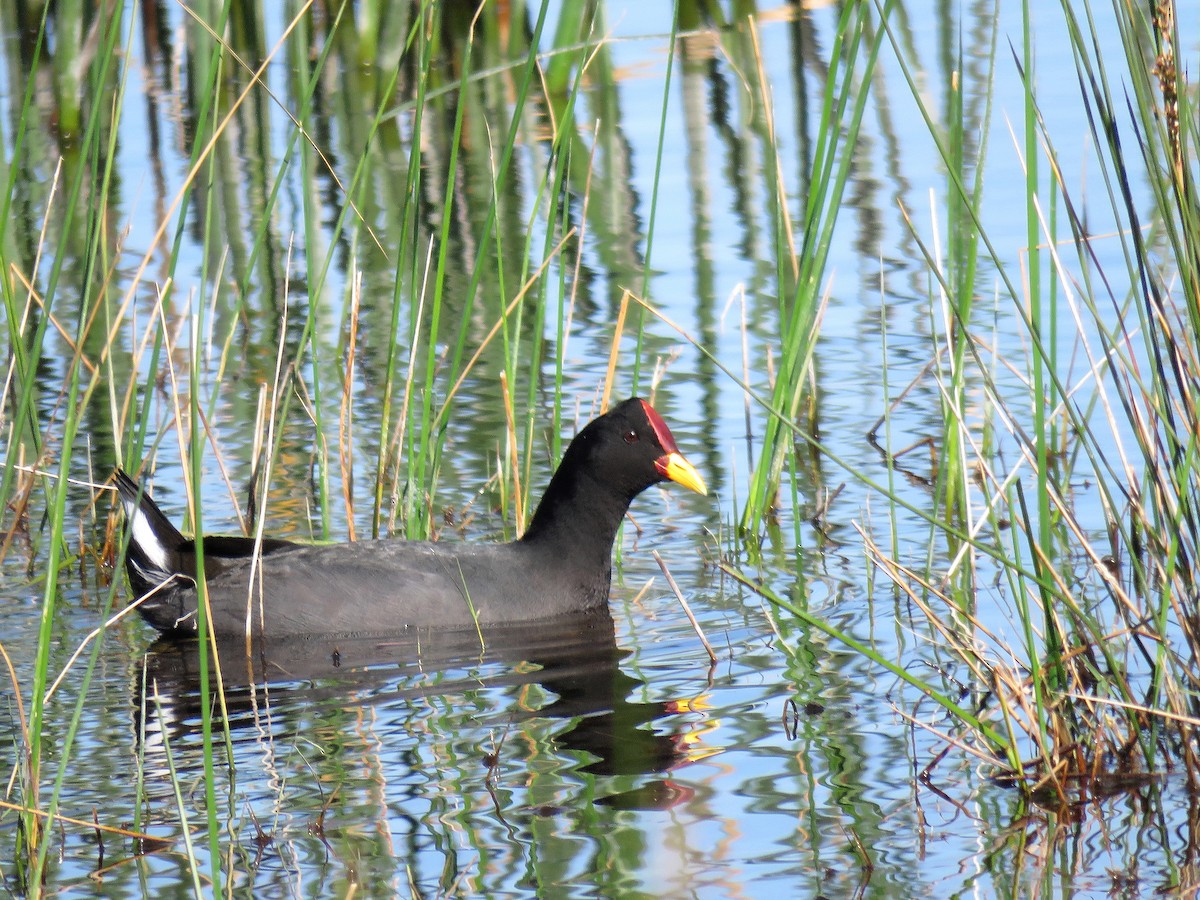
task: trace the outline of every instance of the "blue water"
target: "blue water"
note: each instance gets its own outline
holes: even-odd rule
[[[597,410],[622,290],[643,294],[671,323],[647,315],[640,359],[630,336],[622,342],[614,396],[652,390],[682,449],[709,481],[709,498],[654,488],[637,501],[622,540],[611,608],[613,633],[580,647],[546,627],[481,652],[468,635],[279,647],[248,677],[242,660],[225,660],[229,750],[218,733],[214,789],[226,872],[239,896],[671,896],[1136,896],[1190,879],[1189,796],[1177,775],[1069,808],[1041,808],[991,779],[999,770],[933,706],[876,664],[771,607],[715,567],[724,556],[890,659],[969,684],[920,613],[870,562],[857,526],[914,567],[943,552],[920,516],[890,506],[859,474],[921,509],[932,509],[929,450],[907,454],[898,473],[864,436],[913,380],[880,437],[893,450],[941,433],[938,388],[924,373],[947,322],[921,245],[945,253],[947,175],[889,44],[882,54],[821,291],[826,297],[813,364],[822,453],[803,451],[760,561],[733,536],[765,423],[738,380],[763,393],[779,363],[779,307],[772,225],[762,98],[744,93],[758,60],[745,25],[680,38],[669,76],[669,8],[604,4],[615,89],[584,88],[575,117],[585,144],[601,118],[593,202],[615,212],[583,219],[580,272],[556,259],[548,266],[544,355],[531,367],[532,311],[518,333],[519,410],[535,423],[528,475],[534,497],[551,472],[552,388],[562,362],[562,441]],[[77,476],[103,480],[139,417],[122,407],[129,370],[150,381],[147,430],[156,498],[178,523],[188,511],[173,398],[186,395],[193,322],[203,322],[201,388],[208,426],[200,495],[208,529],[238,530],[260,389],[274,380],[278,333],[294,344],[315,302],[314,355],[304,357],[265,502],[273,533],[338,538],[368,535],[384,356],[395,337],[406,364],[415,290],[396,336],[389,322],[407,148],[386,144],[374,152],[362,213],[390,254],[379,254],[362,228],[332,238],[344,198],[322,171],[306,177],[295,158],[278,174],[294,125],[272,101],[238,118],[222,149],[228,189],[212,214],[223,277],[207,282],[199,230],[187,229],[162,319],[153,310],[168,251],[153,238],[189,170],[180,42],[190,25],[180,8],[161,9],[174,65],[144,59],[142,21],[130,21],[129,71],[115,148],[113,298],[122,302],[144,257],[149,262],[116,334],[115,371],[96,394],[88,423],[109,423],[80,439]],[[195,648],[154,647],[150,629],[128,616],[87,647],[47,705],[42,804],[60,777],[59,812],[164,839],[161,847],[67,823],[52,829],[48,889],[112,895],[186,894],[210,872]],[[913,10],[895,26],[929,108],[942,111],[953,79],[962,84],[970,141],[989,122],[983,205],[987,234],[1010,273],[1026,253],[1023,149],[1008,137],[1024,120],[1022,88],[1007,43],[1020,41],[1016,9]],[[507,452],[498,373],[506,360],[498,340],[462,386],[449,422],[435,509],[448,514],[443,539],[498,539],[514,529],[492,477]],[[778,7],[754,20],[793,233],[803,231],[808,156],[835,35],[835,10],[814,9],[800,28]],[[0,723],[16,765],[43,604],[46,539],[31,509],[32,543],[18,536],[0,565],[0,634],[16,678],[3,678]],[[1036,10],[1038,96],[1068,184],[1091,204],[1093,232],[1110,230],[1059,10]],[[547,163],[544,136],[529,122],[518,137],[512,215],[501,225],[505,286],[486,280],[467,333],[473,349],[541,258],[547,226],[533,199]],[[104,618],[111,571],[88,556],[59,578],[52,678]],[[332,61],[316,133],[342,184],[349,184],[372,103]],[[354,510],[313,490],[315,460],[326,454],[337,490],[351,261],[362,270],[361,323],[353,393]],[[975,300],[995,322],[995,344],[980,351],[1003,389],[1019,388],[1028,355],[993,263],[981,262]],[[464,184],[445,295],[465,295],[469,240],[490,199],[478,184]],[[109,500],[78,486],[69,497],[67,549],[100,544]],[[1011,642],[1019,638],[1010,596],[982,571],[978,620]],[[33,242],[49,206],[53,233],[65,202],[34,188],[10,232]],[[22,162],[30,185],[51,182],[57,153],[40,118]],[[52,333],[38,409],[52,421],[70,350]],[[7,31],[0,88],[6,122],[19,115],[16,31]],[[650,553],[662,554],[718,656],[713,665]],[[15,816],[0,810],[0,869],[18,891]],[[282,190],[266,221],[267,245],[249,262],[266,200],[260,178],[282,178]],[[268,71],[271,88],[293,112],[299,103],[284,54]],[[477,177],[489,136],[481,116],[470,121],[468,174]],[[1103,514],[1093,485],[1076,484],[1077,510],[1103,534]],[[443,367],[428,386],[418,357],[412,403],[428,388],[440,404],[451,389]],[[176,368],[138,348],[166,323]],[[56,294],[67,322],[82,285],[71,264]],[[969,416],[989,416],[979,371],[968,377]],[[1122,272],[1118,242],[1095,241],[1099,265]],[[334,263],[319,295],[309,265],[329,250]],[[306,202],[330,246],[305,246]],[[491,74],[498,107],[509,112],[513,82]],[[450,308],[438,350],[450,354],[458,321]],[[275,12],[263,18],[265,49],[284,32]],[[444,181],[444,162],[426,147],[430,181]],[[990,96],[983,67],[993,38],[998,43]],[[556,335],[559,299],[571,313],[563,341]],[[1063,352],[1083,358],[1074,333],[1063,329]],[[394,120],[402,137],[414,115],[406,106]],[[76,708],[80,720],[68,755],[62,754]],[[508,122],[486,121],[497,143]],[[128,598],[118,577],[114,610]]]

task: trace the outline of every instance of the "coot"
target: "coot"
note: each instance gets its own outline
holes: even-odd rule
[[[585,612],[605,604],[609,596],[612,548],[616,532],[632,500],[649,486],[669,479],[704,495],[707,488],[695,468],[682,457],[664,420],[644,399],[631,398],[589,423],[570,443],[525,534],[514,542],[490,544],[385,540],[316,545],[266,538],[256,552],[253,537],[205,536],[203,557],[212,628],[217,634],[280,637],[309,634],[392,634],[410,627],[456,627],[514,623]],[[139,596],[139,612],[151,625],[165,633],[190,634],[196,631],[197,588],[194,541],[183,536],[132,479],[118,469],[115,479],[131,534],[125,562],[130,583]]]

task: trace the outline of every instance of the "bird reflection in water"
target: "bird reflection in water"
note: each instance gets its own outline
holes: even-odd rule
[[[360,762],[364,748],[340,735],[311,735],[316,710],[332,711],[323,721],[346,723],[335,730],[358,729],[372,707],[376,730],[414,734],[418,740],[453,740],[461,735],[431,735],[430,704],[452,713],[432,720],[450,730],[495,726],[492,751],[478,754],[484,779],[502,779],[501,755],[510,779],[522,753],[544,765],[546,754],[556,754],[568,771],[600,777],[660,775],[716,752],[696,740],[695,701],[643,702],[632,698],[644,692],[644,683],[623,671],[620,664],[627,653],[617,646],[612,616],[604,608],[586,616],[563,617],[522,626],[487,629],[481,650],[480,635],[472,630],[414,629],[398,636],[299,636],[254,642],[248,654],[244,640],[221,640],[217,647],[225,711],[234,748],[268,737],[277,743],[318,740],[324,754],[346,751]],[[194,640],[161,639],[148,650],[140,684],[139,729],[149,769],[165,731],[178,768],[201,770],[199,644]],[[653,780],[595,801],[622,808],[665,808],[689,799],[691,790],[668,780]],[[566,727],[523,730],[518,741],[509,732],[534,720],[563,722]],[[461,753],[451,753],[460,769],[445,773],[451,784],[471,775]],[[550,736],[550,745],[533,746],[530,734]],[[552,808],[532,806],[533,815],[551,814]]]

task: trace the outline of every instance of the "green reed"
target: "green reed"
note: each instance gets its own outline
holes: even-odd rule
[[[957,372],[968,363],[987,412],[982,423],[967,421],[960,399],[946,405],[941,452],[959,472],[960,515],[948,503],[935,529],[961,566],[952,591],[943,588],[955,571],[920,573],[872,547],[874,561],[897,586],[920,594],[930,625],[991,696],[971,721],[955,715],[972,731],[991,717],[1008,736],[1010,774],[1033,785],[1047,779],[1051,792],[1063,799],[1078,789],[1078,777],[1138,777],[1179,759],[1192,766],[1195,756],[1181,718],[1189,715],[1187,663],[1167,649],[1181,640],[1195,653],[1190,606],[1197,531],[1195,393],[1199,377],[1195,215],[1193,167],[1182,162],[1196,145],[1193,101],[1175,58],[1174,23],[1160,7],[1154,16],[1114,3],[1111,13],[1121,25],[1124,59],[1101,55],[1089,8],[1063,2],[1103,183],[1126,269],[1106,271],[1084,222],[1078,188],[1063,179],[1034,67],[1031,18],[1026,7],[1019,59],[1024,80],[1027,269],[995,252],[979,200],[983,185],[955,177],[947,191],[950,231],[977,241],[997,273],[1001,315],[1025,336],[1031,355],[1023,362],[987,358],[991,323],[967,306],[955,307],[945,329],[957,339],[941,351],[950,371],[932,370],[944,398],[964,397]],[[980,568],[999,569],[1017,614],[1015,643],[1000,641],[986,631],[977,608],[989,595],[977,578]],[[961,113],[951,107],[945,133],[935,123],[943,120],[921,105],[949,172],[966,171],[959,143]],[[927,261],[946,297],[971,295],[973,288],[954,274],[971,250],[961,242],[947,263],[927,249]],[[1088,523],[1075,510],[1070,485],[1095,480],[1108,521]],[[1148,222],[1133,203],[1130,183],[1145,179],[1156,201]],[[1005,463],[989,421],[1005,423],[1018,459]],[[1059,349],[1069,337],[1089,364],[1082,381]],[[1024,394],[995,377],[1005,364],[1027,372]],[[1139,100],[1128,104],[1108,83],[1119,78]],[[1039,177],[1040,161],[1050,168],[1048,185]],[[981,168],[986,131],[974,167]],[[1143,64],[1151,48],[1157,67]],[[971,471],[979,487],[966,490]],[[898,59],[907,59],[893,37]]]
[[[1125,58],[1102,56],[1088,7],[1063,2],[1093,140],[1126,268],[1104,271],[1084,219],[1077,188],[1062,177],[1035,70],[1031,8],[1024,6],[1023,33],[1011,61],[992,32],[971,50],[980,82],[965,105],[963,52],[947,45],[943,56],[960,60],[938,110],[929,105],[892,6],[876,3],[878,31],[841,27],[849,51],[862,33],[885,41],[908,82],[949,178],[933,228],[946,227],[946,246],[922,237],[923,225],[908,219],[930,274],[931,360],[918,383],[901,387],[895,404],[908,403],[910,390],[934,394],[940,405],[941,434],[931,437],[933,510],[921,509],[898,492],[894,473],[912,464],[883,431],[889,482],[846,468],[886,501],[892,517],[885,551],[868,530],[863,535],[867,559],[882,580],[926,618],[934,670],[964,670],[973,702],[954,698],[964,679],[940,682],[897,664],[726,562],[724,571],[810,627],[824,631],[938,703],[963,734],[1017,782],[1063,800],[1080,790],[1081,778],[1139,778],[1181,761],[1196,779],[1197,752],[1188,738],[1190,663],[1200,649],[1192,572],[1199,546],[1196,396],[1200,388],[1200,248],[1193,153],[1200,144],[1193,93],[1175,56],[1179,36],[1167,4],[1148,12],[1112,5],[1122,33]],[[777,493],[783,467],[802,464],[788,444],[800,440],[842,466],[798,415],[805,355],[820,323],[796,303],[784,316],[784,360],[769,399],[728,371],[769,413],[767,436],[740,520],[744,529],[761,521]],[[985,214],[992,81],[999,65],[1019,65],[1024,81],[1023,151],[1027,258],[1011,261],[996,250]],[[835,144],[819,148],[802,257],[809,269],[799,278],[811,293],[820,275],[821,241],[836,213],[842,183]],[[860,120],[868,79],[849,66],[827,82],[822,135]],[[924,558],[902,559],[899,517],[910,514],[928,523],[931,539]],[[1015,615],[1007,639],[988,628],[993,582],[1003,584]],[[1073,483],[1096,483],[1107,521],[1089,523],[1075,510]],[[995,345],[998,319],[1024,337],[1027,359],[1005,359]],[[996,309],[981,304],[976,285],[981,257],[996,272]],[[1148,182],[1155,201],[1149,216],[1134,206],[1132,183]],[[867,73],[880,47],[859,50]],[[1129,82],[1133,103],[1108,85]],[[780,209],[786,204],[784,185],[773,183]],[[1081,379],[1075,360],[1088,361]]]
[[[619,233],[628,224],[589,194],[593,174],[605,197],[628,197],[627,162],[607,156],[619,142],[591,151],[573,112],[589,67],[605,65],[602,34],[583,4],[571,4],[579,30],[561,33],[548,57],[538,56],[549,5],[541,3],[527,46],[506,45],[490,19],[475,21],[429,1],[394,13],[375,6],[356,19],[344,4],[319,26],[302,3],[274,47],[220,3],[188,11],[189,169],[178,192],[162,201],[149,246],[135,248],[134,276],[115,293],[117,260],[125,250],[106,224],[117,128],[126,98],[113,81],[129,57],[128,18],[115,15],[84,71],[82,134],[67,152],[58,189],[62,239],[34,247],[37,257],[20,260],[7,219],[0,229],[6,260],[32,276],[47,315],[36,315],[32,295],[6,277],[2,295],[14,376],[3,399],[7,435],[0,502],[44,509],[47,577],[35,678],[14,688],[33,698],[19,783],[27,810],[21,825],[24,884],[43,884],[49,862],[57,800],[104,629],[100,629],[54,774],[44,770],[42,734],[53,732],[43,700],[54,669],[55,596],[67,553],[69,476],[92,470],[101,479],[119,462],[150,485],[154,460],[177,451],[186,489],[187,529],[203,530],[203,488],[214,461],[236,495],[236,462],[222,437],[226,418],[257,423],[251,452],[253,528],[262,533],[274,473],[298,463],[316,473],[312,531],[329,537],[341,484],[350,534],[356,533],[351,484],[361,470],[372,472],[370,531],[424,537],[435,532],[442,443],[464,379],[486,362],[499,364],[511,435],[497,475],[526,509],[535,471],[542,471],[541,368],[546,325],[562,347],[570,331],[569,266],[583,253],[573,205],[596,233]],[[239,824],[222,679],[203,608],[199,616],[203,838],[185,841],[194,873],[220,895],[236,880],[234,856],[226,852]],[[323,220],[322,197],[301,192],[303,233],[280,236],[273,225],[296,169],[304,186],[333,175],[320,135],[331,130],[344,139],[337,152],[352,177],[336,184],[341,207],[331,226]],[[558,113],[546,168],[533,179],[518,171],[517,146],[538,144],[525,119],[547,61],[554,70],[553,92],[543,100]],[[11,207],[43,113],[30,80],[2,202]],[[36,373],[65,340],[75,347],[57,419],[44,420]],[[361,356],[377,353],[385,358],[378,419],[360,427],[352,400]],[[385,255],[391,283],[346,280],[341,297],[330,296],[340,247],[360,256]],[[490,199],[465,241],[451,226],[461,222],[461,182],[487,182]],[[330,111],[317,97],[332,67],[346,74],[360,103]],[[554,378],[550,449],[558,458],[564,375],[560,358]],[[72,308],[61,288],[77,284],[66,249],[87,260],[84,298]],[[223,377],[243,367],[259,375],[259,394],[233,394]],[[259,78],[273,58],[290,63],[284,92]],[[240,167],[232,133],[258,149],[257,165]],[[197,273],[181,270],[189,239],[202,248]],[[70,33],[47,7],[60,54]],[[79,436],[86,431],[101,440],[85,458]],[[493,324],[481,344],[471,325],[478,318]],[[59,473],[54,481],[25,474],[30,465]],[[297,452],[297,430],[314,436],[308,451]],[[514,103],[494,95],[500,81],[514,89]],[[612,85],[594,95],[615,108]],[[422,218],[428,196],[440,214]],[[102,611],[108,618],[119,578]],[[441,66],[450,52],[455,76]],[[370,302],[385,291],[391,303]],[[308,275],[297,285],[293,267]]]
[[[829,248],[852,164],[854,146],[866,107],[871,83],[883,36],[866,6],[847,5],[841,16],[824,91],[819,133],[811,162],[812,179],[807,196],[799,245],[792,244],[792,225],[787,214],[788,185],[783,182],[775,152],[774,126],[770,119],[770,94],[761,79],[755,82],[768,118],[762,123],[768,196],[773,198],[774,246],[781,335],[779,369],[771,393],[770,407],[784,415],[768,417],[758,462],[753,473],[740,524],[743,532],[754,535],[771,508],[780,488],[783,469],[794,433],[789,423],[798,419],[806,393],[814,387],[811,366]],[[887,2],[880,15],[885,21],[893,5]],[[815,434],[815,422],[810,418],[805,433]]]
[[[655,180],[646,232],[626,238],[635,204],[617,128],[618,99],[598,11],[568,2],[548,54],[538,58],[549,7],[539,5],[531,33],[502,38],[496,19],[425,1],[395,12],[381,4],[335,5],[326,23],[303,6],[276,49],[211,3],[186,52],[192,78],[190,171],[119,305],[111,293],[121,247],[106,228],[115,127],[123,107],[119,62],[132,52],[115,16],[77,86],[63,79],[55,101],[72,136],[58,148],[37,125],[43,112],[29,79],[0,204],[1,252],[38,289],[43,307],[5,270],[2,292],[14,376],[2,401],[6,434],[0,505],[48,514],[34,534],[47,574],[35,678],[23,686],[32,713],[19,768],[24,884],[36,891],[51,864],[52,821],[95,655],[65,729],[45,700],[54,669],[56,597],[69,555],[69,475],[146,463],[177,449],[193,528],[200,529],[206,460],[230,475],[253,468],[262,530],[273,483],[314,484],[308,529],[322,538],[336,533],[340,491],[348,529],[424,537],[439,531],[446,429],[473,381],[504,401],[505,422],[488,498],[498,497],[505,528],[519,528],[536,473],[559,456],[566,372],[561,351],[543,383],[548,334],[565,347],[586,232],[611,279],[614,311],[630,285],[649,293],[655,216],[667,211]],[[1101,269],[1078,189],[1060,174],[1035,70],[1030,6],[1015,51],[1026,82],[1019,143],[1025,167],[1027,269],[996,251],[985,215],[985,162],[995,151],[988,79],[1010,62],[1008,44],[994,31],[978,46],[985,84],[970,96],[953,80],[932,104],[921,91],[894,3],[845,6],[824,89],[809,182],[797,187],[783,179],[753,19],[711,26],[755,103],[754,131],[769,219],[769,283],[755,287],[778,298],[781,358],[725,375],[767,412],[766,441],[754,450],[755,476],[737,519],[756,546],[775,506],[791,513],[797,564],[801,561],[803,487],[826,462],[848,468],[821,443],[813,362],[831,242],[880,54],[891,52],[910,83],[947,174],[933,229],[946,235],[944,248],[910,210],[912,233],[928,270],[931,363],[912,390],[937,410],[927,508],[898,487],[913,466],[883,429],[887,482],[855,472],[888,509],[884,540],[866,526],[861,540],[877,608],[886,592],[919,610],[933,664],[907,668],[726,561],[741,590],[765,596],[809,633],[829,635],[941,706],[962,740],[1001,771],[1066,798],[1082,775],[1145,774],[1181,760],[1197,773],[1186,725],[1196,706],[1187,689],[1197,648],[1194,565],[1200,544],[1196,460],[1200,259],[1194,165],[1198,121],[1174,23],[1115,5],[1128,57],[1101,57],[1085,7],[1064,3],[1108,198],[1127,270]],[[234,831],[241,820],[222,760],[222,674],[203,642],[204,840],[191,843],[181,791],[178,818],[194,873],[207,864],[215,894],[235,882]],[[30,158],[62,154],[55,196],[33,194],[58,229],[34,248],[15,239],[10,214]],[[665,132],[671,80],[687,76],[686,33],[712,24],[700,4],[678,3],[659,130]],[[699,345],[707,379],[721,379],[709,302],[701,302]],[[1008,638],[991,635],[981,605],[994,602],[999,582],[1014,611]],[[1072,483],[1096,482],[1106,522],[1088,522],[1073,504]],[[274,52],[289,63],[281,97],[253,80],[260,61]],[[1017,325],[1029,356],[1005,358],[993,348],[995,319]],[[279,234],[276,221],[298,169],[301,234]],[[315,188],[332,174],[322,136],[333,133],[345,181],[331,187],[336,217]],[[64,356],[69,360],[58,414],[36,372]],[[260,422],[248,467],[222,418]],[[636,341],[633,381],[654,341],[637,305],[628,329]],[[339,254],[387,261],[339,284]],[[196,274],[181,268],[182,247],[198,229],[204,252]],[[67,46],[82,34],[69,3],[52,29]],[[903,557],[909,515],[930,535],[913,559]],[[257,166],[239,170],[232,126],[259,152]],[[243,366],[262,390],[240,394],[219,376]],[[1070,338],[1090,355],[1084,380],[1059,348]],[[946,33],[940,51],[965,77],[967,53]],[[352,101],[332,105],[321,91],[332,68]],[[45,734],[65,733],[55,772],[47,771]],[[995,309],[978,294],[983,266],[996,270]],[[383,357],[382,380],[358,390],[370,355]],[[1132,186],[1143,179],[1152,186],[1154,209],[1136,209]],[[528,110],[552,109],[555,131],[544,139]],[[464,184],[485,185],[484,200],[463,205]],[[897,404],[912,402],[885,371],[881,379]],[[712,272],[696,271],[702,301],[711,301]],[[803,223],[791,222],[788,202],[803,190]],[[578,126],[580,103],[599,124],[591,135]],[[369,523],[353,507],[353,497],[371,496]],[[546,151],[524,172],[519,149]],[[369,422],[356,404],[364,396],[378,403]],[[141,313],[152,277],[154,322]],[[940,676],[954,664],[966,689]],[[101,443],[84,459],[82,433]],[[56,46],[55,69],[71,62]]]
[[[70,755],[84,707],[82,694],[65,724],[51,720],[51,665],[58,655],[55,622],[61,576],[69,556],[65,514],[73,469],[71,452],[83,428],[97,367],[87,356],[94,343],[89,337],[100,311],[108,302],[107,278],[112,261],[105,243],[103,211],[111,184],[114,130],[104,131],[102,119],[93,118],[81,134],[70,131],[78,140],[61,171],[65,174],[65,203],[61,236],[79,254],[79,296],[67,299],[75,306],[54,305],[55,291],[64,272],[64,255],[55,253],[41,301],[44,310],[61,309],[58,325],[72,353],[58,407],[62,418],[42,424],[34,414],[36,372],[47,343],[51,316],[32,310],[34,287],[26,294],[23,310],[8,271],[9,265],[33,272],[27,261],[14,256],[5,261],[4,295],[11,346],[23,345],[27,352],[14,354],[13,382],[18,385],[18,409],[10,430],[1,497],[7,503],[22,461],[38,463],[48,454],[46,471],[51,470],[53,454],[58,456],[56,477],[43,479],[47,503],[46,568],[37,649],[34,655],[27,728],[14,775],[24,807],[17,831],[18,881],[29,891],[38,891],[47,871],[52,832]],[[121,36],[119,18],[99,34],[99,61],[85,72],[93,91],[123,96],[125,74],[113,49]],[[81,677],[82,692],[85,696],[95,667],[97,643]],[[59,734],[54,751],[59,765],[55,771],[47,765],[47,741]],[[32,317],[39,320],[31,343],[18,325]],[[32,94],[25,94],[23,110],[26,115],[33,109]],[[73,98],[79,90],[73,81],[62,86]],[[73,106],[68,103],[68,123],[78,123]],[[79,32],[66,24],[62,41]],[[40,39],[34,57],[35,65],[45,44]],[[25,456],[26,447],[37,448],[33,460]],[[14,183],[10,179],[7,204],[11,202]],[[18,159],[24,142],[19,141],[14,153]],[[58,46],[59,54],[79,47]],[[5,395],[3,405],[8,408],[14,398]]]

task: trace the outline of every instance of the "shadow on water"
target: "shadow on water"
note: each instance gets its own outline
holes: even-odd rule
[[[397,635],[310,636],[258,642],[248,650],[242,641],[221,643],[218,652],[227,720],[233,745],[270,739],[282,744],[308,739],[321,740],[320,709],[349,715],[351,721],[386,720],[386,729],[424,736],[439,728],[456,732],[434,738],[461,738],[460,730],[500,725],[505,733],[536,720],[559,722],[552,730],[552,747],[545,748],[563,758],[589,760],[572,766],[575,774],[603,777],[661,775],[690,760],[685,734],[674,729],[669,721],[678,710],[672,701],[644,702],[634,699],[646,685],[620,668],[628,652],[617,647],[613,620],[606,610],[589,616],[486,630],[483,648],[475,631],[424,629]],[[198,642],[162,639],[147,650],[136,702],[138,725],[149,767],[165,731],[177,771],[201,768],[201,708],[199,647]],[[625,808],[668,808],[686,798],[688,791],[666,780],[653,779],[635,789],[601,797],[594,802]],[[428,719],[430,706],[450,712]],[[324,742],[322,753],[337,752],[331,742]]]

